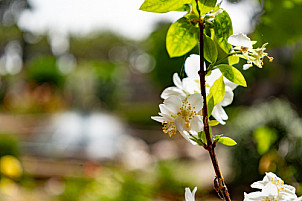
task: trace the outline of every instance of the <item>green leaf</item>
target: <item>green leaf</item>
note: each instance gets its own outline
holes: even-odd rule
[[[189,21],[193,22],[198,23],[199,19],[198,15],[189,13],[189,14],[184,15],[184,17],[188,19]]]
[[[216,4],[217,0],[198,0],[198,4],[201,16],[202,15],[203,15],[209,12],[214,9]],[[196,14],[197,13],[196,6],[196,1],[194,1],[196,0],[192,1],[192,4],[193,10]]]
[[[213,128],[209,127],[210,138],[212,139],[212,129]]]
[[[209,122],[209,126],[215,126],[219,124],[220,123],[216,120],[210,120]]]
[[[228,62],[230,66],[231,64],[231,66],[238,63],[239,61],[239,56],[235,55],[230,56],[228,58]]]
[[[207,139],[206,138],[205,131],[202,131],[201,134],[200,138],[201,138],[204,143],[207,144]]]
[[[215,135],[214,140],[214,141],[218,142],[219,140],[223,135],[223,134],[219,135]]]
[[[185,11],[184,8],[185,10],[184,4],[190,3],[192,1],[190,0],[145,0],[143,4],[141,5],[140,10],[157,13],[165,13],[171,11]]]
[[[234,140],[228,137],[220,137],[219,140],[219,142],[225,145],[229,146],[233,146],[237,144]]]
[[[225,93],[225,85],[223,80],[223,76],[222,76],[218,79],[217,79],[211,87],[210,89],[210,93],[212,94],[214,101],[214,106],[223,100]]]
[[[205,59],[211,63],[213,63],[217,60],[218,52],[216,48],[215,42],[209,37],[208,36],[204,34],[204,55]]]
[[[210,117],[213,109],[215,105],[214,106],[214,101],[213,94],[210,92],[206,98],[207,102],[207,112],[209,117]]]
[[[187,3],[183,5],[174,11],[186,12],[189,13],[191,10],[191,5]]]
[[[220,70],[223,75],[224,76],[230,81],[236,84],[246,87],[247,85],[244,77],[240,71],[232,66],[225,64],[221,64],[216,67],[220,69]]]
[[[215,16],[214,24],[215,36],[217,42],[221,48],[223,50],[227,53],[229,53],[231,51],[231,47],[233,47],[227,42],[229,37],[233,34],[232,22],[231,19],[226,11],[224,11],[220,14]]]
[[[171,25],[168,31],[166,41],[167,50],[170,57],[176,57],[181,56],[187,53],[191,50],[197,45],[198,41],[198,35],[199,29],[192,24],[188,19],[183,17],[184,18],[181,18]]]

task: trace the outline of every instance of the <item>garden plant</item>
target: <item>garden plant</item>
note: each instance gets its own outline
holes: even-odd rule
[[[166,48],[170,57],[179,57],[188,54],[194,47],[199,46],[199,55],[194,54],[187,56],[184,65],[184,70],[187,76],[183,79],[175,72],[173,76],[173,81],[176,86],[169,87],[163,90],[161,97],[164,101],[159,106],[160,109],[159,116],[151,116],[152,119],[161,123],[163,132],[167,134],[171,137],[176,134],[181,134],[187,141],[193,145],[202,147],[208,152],[216,175],[214,179],[214,187],[218,195],[221,199],[229,201],[231,197],[226,184],[216,156],[215,149],[219,142],[228,146],[233,146],[237,144],[234,140],[227,136],[220,134],[213,135],[211,127],[217,126],[218,124],[225,125],[228,116],[223,108],[232,103],[234,96],[233,90],[239,86],[243,87],[247,87],[246,81],[242,73],[234,65],[239,63],[240,59],[246,61],[242,67],[244,71],[254,67],[262,68],[265,58],[272,63],[273,59],[265,51],[268,43],[263,44],[258,44],[242,33],[237,34],[233,34],[232,22],[230,17],[226,11],[220,7],[221,3],[216,0],[145,0],[139,10],[157,13],[164,13],[172,11],[180,11],[185,12],[185,15],[172,24],[167,32],[166,41]],[[295,188],[289,185],[284,184],[281,178],[271,172],[267,172],[263,180],[253,183],[250,187],[260,189],[261,191],[250,193],[244,193],[244,200],[302,200],[295,193]],[[186,201],[190,201],[195,200],[195,196],[196,188],[191,192],[189,188],[185,188],[185,197]]]

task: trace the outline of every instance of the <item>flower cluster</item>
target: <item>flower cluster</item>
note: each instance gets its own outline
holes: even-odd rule
[[[262,68],[263,62],[263,58],[267,57],[271,63],[273,59],[273,57],[269,57],[267,53],[263,52],[267,49],[265,48],[268,43],[263,44],[261,48],[259,48],[253,49],[253,45],[257,42],[255,41],[251,41],[245,34],[239,33],[241,34],[235,34],[229,37],[227,42],[234,46],[233,50],[236,51],[241,51],[241,54],[236,54],[239,56],[247,60],[247,64],[243,64],[243,69],[246,70],[253,66],[254,65],[260,68]]]
[[[151,118],[156,121],[163,123],[163,132],[169,134],[170,137],[178,132],[188,141],[195,145],[196,143],[190,140],[191,136],[197,137],[199,132],[203,131],[202,110],[204,100],[201,95],[200,80],[198,73],[200,66],[199,55],[192,55],[185,60],[185,72],[187,77],[181,80],[176,72],[173,76],[173,81],[176,86],[165,88],[160,97],[165,101],[159,105],[160,111],[159,116],[152,116]],[[225,88],[225,95],[222,101],[213,107],[212,116],[223,125],[228,118],[228,117],[223,108],[224,107],[232,103],[234,94],[233,91],[237,86],[237,85],[224,78]],[[206,93],[208,96],[211,87],[217,79],[223,76],[219,69],[214,69],[210,75],[206,76]]]
[[[151,118],[156,121],[160,122],[164,125],[162,126],[163,132],[169,134],[169,136],[175,135],[178,130],[185,139],[194,144],[196,144],[189,139],[191,135],[197,136],[198,132],[203,131],[203,123],[201,114],[201,110],[203,106],[203,99],[200,94],[195,93],[189,96],[184,100],[177,96],[173,95],[164,100],[164,103],[159,105],[160,111],[159,116],[152,116]]]
[[[261,191],[249,193],[250,194],[244,193],[244,201],[262,200],[269,201],[277,201],[281,200],[288,201],[301,201],[302,197],[298,198],[296,194],[295,193],[295,188],[292,186],[286,184],[285,185],[283,180],[275,175],[274,173],[270,172],[265,174],[265,176],[262,181],[258,181],[253,183],[251,186],[253,188],[261,189]]]

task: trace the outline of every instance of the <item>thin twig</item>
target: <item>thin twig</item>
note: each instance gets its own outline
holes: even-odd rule
[[[194,0],[196,1],[197,10],[199,15],[199,39],[200,65],[200,69],[198,73],[200,77],[201,94],[203,98],[204,102],[202,113],[203,113],[203,117],[204,129],[206,137],[207,143],[206,149],[208,150],[214,169],[218,182],[219,188],[223,196],[224,200],[229,201],[231,201],[230,196],[229,194],[222,175],[219,166],[217,158],[215,152],[215,146],[212,141],[210,134],[209,127],[209,122],[208,124],[209,118],[207,112],[206,93],[205,88],[206,84],[205,82],[205,78],[207,71],[204,67],[204,51],[203,36],[204,24],[201,18],[200,12],[198,4],[198,0]]]

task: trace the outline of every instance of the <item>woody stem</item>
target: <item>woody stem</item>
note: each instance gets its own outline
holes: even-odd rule
[[[204,66],[204,49],[203,36],[204,24],[202,20],[201,19],[200,11],[198,5],[198,0],[196,0],[197,8],[199,15],[200,20],[199,21],[199,41],[200,63],[200,69],[198,73],[200,78],[201,95],[202,95],[204,102],[202,113],[203,116],[204,130],[206,137],[207,143],[205,147],[208,151],[211,159],[218,182],[219,188],[223,196],[224,200],[229,201],[231,201],[230,197],[221,172],[219,166],[217,158],[215,152],[215,145],[211,139],[209,123],[209,118],[207,108],[206,93],[205,86],[206,86],[205,82],[205,78],[207,71]]]

